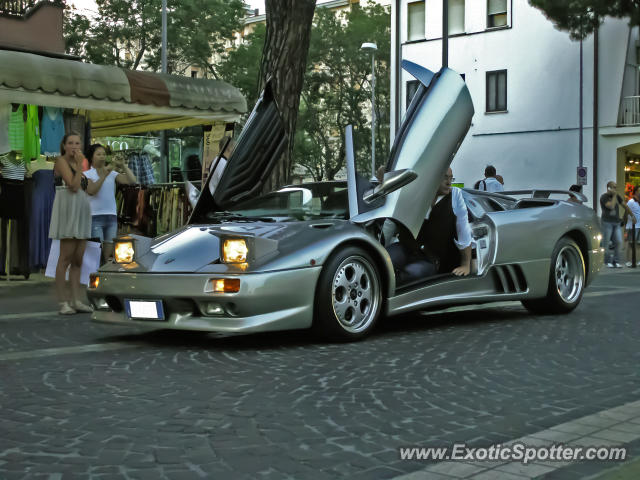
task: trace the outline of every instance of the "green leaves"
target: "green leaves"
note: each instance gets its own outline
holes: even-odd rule
[[[90,21],[72,9],[65,10],[65,37],[69,53],[79,54],[87,61],[99,64],[111,64],[131,69],[160,70],[161,42],[161,10],[162,0],[96,0],[98,15],[96,19]],[[241,31],[241,20],[244,14],[244,8],[241,0],[168,0],[167,30],[169,70],[174,73],[183,73],[192,65],[204,70],[206,76],[215,76],[214,55],[224,51],[226,39],[231,39],[234,31]]]
[[[636,0],[572,0],[561,2],[554,0],[529,0],[530,4],[542,11],[549,20],[553,22],[557,29],[569,32],[570,37],[574,40],[584,39],[592,33],[602,22],[606,16],[623,17],[629,17],[631,25],[638,25],[640,21],[640,2]]]

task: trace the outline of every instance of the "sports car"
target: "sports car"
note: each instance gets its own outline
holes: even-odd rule
[[[415,241],[444,175],[469,128],[473,113],[471,97],[460,74],[445,68],[435,73],[406,60],[402,66],[421,82],[394,141],[381,183],[358,171],[354,157],[351,130],[346,131],[347,181],[293,184],[264,195],[264,185],[287,144],[284,125],[268,85],[249,118],[216,188],[206,182],[186,226],[154,239],[132,235],[116,239],[115,258],[91,275],[87,294],[94,308],[93,321],[125,325],[152,323],[160,328],[240,333],[309,328],[323,336],[338,340],[359,340],[371,332],[378,320],[413,311],[518,299],[534,313],[569,313],[580,303],[584,290],[604,264],[599,221],[592,210],[578,203],[552,198],[558,191],[529,191],[497,194],[465,189],[462,193],[468,209],[473,242],[472,272],[467,276],[456,276],[448,272],[418,277],[406,265],[394,263],[388,249],[394,243]],[[586,200],[579,193],[567,192],[580,200]]]

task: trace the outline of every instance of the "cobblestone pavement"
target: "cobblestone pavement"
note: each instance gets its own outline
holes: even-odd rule
[[[400,446],[448,446],[457,442],[484,446],[524,436],[593,413],[640,399],[640,324],[636,310],[640,283],[640,272],[626,270],[601,274],[575,313],[561,317],[533,316],[517,304],[390,319],[369,340],[351,344],[319,344],[304,331],[230,337],[92,324],[82,315],[65,318],[45,313],[29,315],[24,312],[46,312],[55,309],[39,286],[0,288],[0,479],[188,479],[192,478],[355,479],[391,478],[426,468],[425,462],[399,460]],[[570,472],[571,466],[557,471],[578,478],[612,466],[595,464]]]

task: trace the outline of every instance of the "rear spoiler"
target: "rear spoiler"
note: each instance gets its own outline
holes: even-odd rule
[[[588,201],[587,197],[583,193],[567,190],[545,189],[532,189],[530,190],[519,190],[495,192],[505,196],[524,195],[532,196],[530,198],[542,198],[547,199],[552,194],[565,194],[577,199],[578,200],[583,203]]]

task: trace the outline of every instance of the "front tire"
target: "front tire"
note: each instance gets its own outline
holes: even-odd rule
[[[355,247],[349,247],[332,256],[325,264],[320,276],[316,293],[313,327],[315,333],[327,339],[341,341],[355,341],[363,338],[373,330],[382,309],[382,285],[378,268],[369,255],[362,249]]]
[[[547,295],[541,299],[523,300],[522,304],[533,313],[552,314],[562,314],[571,312],[580,302],[583,295],[585,283],[585,262],[579,247],[573,240],[563,236],[557,243],[552,254]]]

